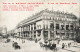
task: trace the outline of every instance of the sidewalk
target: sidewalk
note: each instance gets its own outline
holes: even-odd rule
[[[65,41],[66,45],[65,43],[65,48],[62,50],[65,50],[73,52],[80,52],[80,43],[74,42],[72,42],[69,48],[67,43],[69,42],[66,43]],[[60,43],[61,44],[57,44],[57,47],[60,49],[62,49],[62,44]]]

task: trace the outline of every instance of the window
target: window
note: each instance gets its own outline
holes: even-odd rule
[[[36,28],[37,27],[34,27],[34,31]]]
[[[61,33],[61,35],[65,35],[65,33]]]
[[[33,30],[33,25],[31,23],[31,30]]]
[[[61,25],[61,30],[64,30],[64,25]]]
[[[41,25],[39,25],[39,29],[41,29]]]
[[[34,31],[34,35],[36,35],[36,31]]]
[[[37,29],[41,29],[41,25],[37,25]],[[35,28],[36,28],[36,27],[35,26]]]
[[[56,35],[60,35],[59,34],[56,30]]]
[[[45,29],[45,23],[43,26],[43,29]]]
[[[34,23],[35,28],[36,27],[36,23]]]
[[[69,25],[66,25],[66,30],[69,30]]]
[[[53,29],[54,28],[54,24],[52,22],[50,25],[50,29]]]
[[[30,31],[30,26],[28,26],[29,28]]]
[[[59,24],[56,24],[56,29],[59,29]]]
[[[39,25],[37,25],[37,29],[39,29]]]
[[[73,25],[70,25],[71,30],[73,30]]]
[[[36,28],[36,23],[34,23],[34,31]]]

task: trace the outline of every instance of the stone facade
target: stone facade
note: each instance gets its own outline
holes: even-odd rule
[[[27,38],[31,38],[35,39],[35,38],[39,39],[40,38],[45,40],[48,39],[58,39],[56,38],[63,39],[70,39],[75,38],[76,33],[75,30],[76,25],[77,21],[77,17],[73,14],[66,13],[58,11],[50,11],[46,9],[41,11],[40,12],[33,16],[28,18],[29,19],[26,19],[20,22],[17,26],[17,31],[18,29],[17,35],[20,37]]]

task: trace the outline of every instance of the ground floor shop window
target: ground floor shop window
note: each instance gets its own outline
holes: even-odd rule
[[[48,38],[48,31],[44,31],[43,36],[44,34],[44,39],[47,40]]]

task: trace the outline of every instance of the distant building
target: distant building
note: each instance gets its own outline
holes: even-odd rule
[[[3,26],[4,27],[0,27],[0,35],[2,36],[6,36],[7,34],[7,27]]]
[[[0,26],[0,36],[2,36],[2,28]]]
[[[20,37],[26,38],[30,37],[34,39],[37,38],[37,39],[40,38],[45,40],[48,39],[58,39],[56,38],[65,39],[70,39],[75,38],[76,32],[75,31],[76,23],[79,23],[77,21],[77,17],[73,14],[66,13],[58,11],[50,11],[46,9],[44,10],[43,10],[38,13],[37,14],[32,16],[33,17],[29,17],[29,18],[22,21],[17,25],[17,31],[18,29],[17,35]]]
[[[9,32],[8,30],[8,35],[12,37],[14,36],[14,30],[10,30]]]

